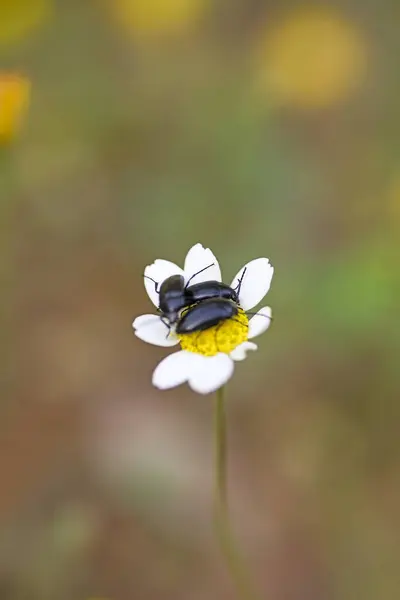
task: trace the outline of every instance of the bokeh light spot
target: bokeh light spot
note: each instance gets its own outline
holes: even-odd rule
[[[28,79],[15,74],[5,74],[0,73],[0,144],[10,142],[19,131],[21,124],[29,103],[30,91],[30,83]]]
[[[367,54],[365,40],[357,27],[332,10],[326,9],[304,9],[290,14],[273,28],[269,29],[261,45],[260,66],[262,85],[278,104],[290,105],[302,108],[316,108],[329,106],[347,98],[364,80],[366,70]]]

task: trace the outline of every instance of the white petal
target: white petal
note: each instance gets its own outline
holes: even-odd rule
[[[179,351],[168,356],[160,362],[154,371],[152,381],[154,386],[160,389],[167,389],[178,386],[188,380],[191,374],[194,373],[200,361],[203,357],[194,353],[183,351]]]
[[[245,310],[249,310],[258,304],[263,298],[269,290],[274,270],[267,258],[259,258],[251,261],[242,268],[235,277],[232,282],[231,287],[236,288],[242,276],[244,269],[246,269],[240,288],[239,297],[240,306]]]
[[[233,374],[234,368],[234,364],[229,355],[222,353],[218,353],[217,355],[210,357],[202,357],[203,359],[202,364],[196,369],[195,373],[190,376],[189,381],[189,386],[196,392],[202,394],[207,394],[216,390],[225,384]]]
[[[241,361],[245,359],[247,355],[247,352],[251,350],[252,351],[257,350],[257,346],[255,343],[251,342],[243,342],[233,350],[230,354],[231,358],[236,361]]]
[[[159,289],[159,287],[163,281],[172,275],[184,275],[183,270],[178,266],[172,262],[162,259],[158,259],[150,265],[146,266],[144,273],[147,277],[144,277],[144,282],[145,288],[152,302],[158,307],[159,305],[159,295],[156,290],[156,286],[154,282],[157,282],[157,289]],[[147,279],[149,276],[151,279]]]
[[[143,315],[136,318],[133,323],[133,326],[135,330],[135,334],[139,339],[152,344],[166,347],[176,345],[179,341],[175,334],[171,331],[169,331],[165,324],[161,320],[159,316],[155,315]]]
[[[140,328],[141,326],[155,322],[155,321],[160,319],[160,317],[156,315],[152,314],[145,314],[139,316],[135,318],[132,324],[132,325],[135,330]]]
[[[185,278],[186,283],[193,275],[198,274],[191,279],[189,285],[212,280],[221,281],[221,271],[217,259],[209,248],[204,248],[199,242],[189,250],[186,257],[184,266]],[[200,273],[199,273],[202,269],[206,269]],[[205,268],[210,265],[213,265],[208,268]]]
[[[272,312],[270,307],[263,307],[250,319],[249,324],[248,339],[251,339],[261,334],[267,330],[271,322],[272,316]]]

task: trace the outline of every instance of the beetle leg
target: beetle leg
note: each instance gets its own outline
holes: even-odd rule
[[[218,338],[218,334],[220,327],[227,321],[222,321],[216,326],[215,331],[215,339],[214,339],[217,350],[219,353]],[[235,320],[234,318],[233,320]]]
[[[259,312],[254,312],[246,311],[245,313],[246,315],[255,316],[263,316],[264,318],[268,318],[269,320],[273,320],[273,317],[271,316],[266,315]]]
[[[195,339],[195,346],[197,350],[198,348],[198,341],[200,337],[203,332],[203,331],[200,330],[198,333],[198,334]]]
[[[231,320],[238,323],[244,327],[247,327],[247,325],[241,321],[232,317],[232,319]]]
[[[164,317],[160,317],[161,322],[166,326],[168,331],[167,330],[166,338],[167,340],[171,332],[171,326],[168,320]]]

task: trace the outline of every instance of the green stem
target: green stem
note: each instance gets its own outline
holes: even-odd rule
[[[260,598],[254,589],[252,582],[242,557],[235,543],[230,522],[228,508],[227,480],[226,469],[227,460],[226,425],[226,417],[224,395],[224,388],[220,388],[217,392],[216,396],[214,429],[215,443],[215,525],[216,533],[230,573],[235,583],[240,596],[244,600],[258,600]]]

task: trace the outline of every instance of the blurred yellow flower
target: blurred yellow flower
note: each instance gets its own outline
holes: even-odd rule
[[[30,31],[38,26],[50,15],[52,7],[52,0],[0,0],[0,44],[7,44],[17,42],[24,38]]]
[[[191,28],[197,24],[204,13],[205,9],[209,3],[209,0],[111,0],[110,3],[120,24],[128,31],[136,36],[147,37],[160,37],[166,35],[172,35],[179,34]]]
[[[262,42],[260,56],[262,85],[277,103],[291,105],[303,108],[319,108],[334,104],[348,97],[360,84],[364,79],[367,61],[365,40],[356,27],[331,9],[303,9],[291,14],[269,31]]]
[[[30,83],[28,79],[14,74],[0,73],[0,144],[9,142],[18,133],[22,119],[28,106],[30,93]]]

